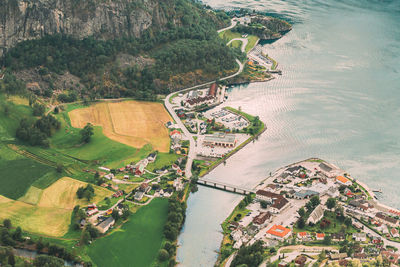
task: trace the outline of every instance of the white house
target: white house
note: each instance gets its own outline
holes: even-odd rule
[[[353,233],[353,235],[352,236],[355,241],[360,242],[365,242],[367,239],[367,237],[365,233]]]

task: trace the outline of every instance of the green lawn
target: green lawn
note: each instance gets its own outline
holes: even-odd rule
[[[237,48],[241,48],[242,44],[242,41],[236,40],[235,41],[231,41],[233,42],[229,45],[232,47]]]
[[[115,267],[120,266],[136,266],[140,267],[151,266],[157,256],[163,240],[163,228],[167,218],[168,200],[164,199],[154,199],[150,204],[141,208],[134,214],[131,217],[127,223],[113,233],[107,236],[97,240],[89,246],[88,253],[95,264],[100,267],[104,266],[106,267],[111,266]]]
[[[170,154],[168,153],[158,153],[157,157],[155,162],[148,165],[147,168],[150,171],[160,169],[165,166],[170,167],[180,156],[174,153]]]

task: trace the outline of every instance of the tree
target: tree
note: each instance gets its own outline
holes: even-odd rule
[[[34,103],[32,109],[33,107],[33,115],[36,116],[41,116],[43,115],[45,111],[45,107],[42,105],[38,103]]]
[[[159,252],[158,258],[161,262],[165,261],[170,257],[168,251],[165,249],[161,249]]]
[[[305,215],[305,211],[304,207],[301,207],[298,211],[298,213],[300,217],[304,217]]]
[[[9,114],[9,107],[6,103],[4,106],[4,112],[5,116],[8,116]]]
[[[260,204],[263,209],[267,208],[268,204],[267,201],[263,200],[259,202],[261,203]]]
[[[114,209],[112,212],[111,216],[113,217],[116,222],[119,218],[120,218],[119,213],[117,209]]]
[[[22,237],[22,231],[21,227],[18,226],[12,235],[12,238],[17,241],[21,241],[23,240]]]
[[[93,128],[92,124],[88,123],[87,123],[85,127],[80,131],[81,136],[81,140],[85,143],[89,143],[92,135],[94,134],[93,129]]]
[[[57,173],[61,173],[63,169],[63,165],[59,163],[59,165],[58,163],[56,169]]]
[[[303,229],[305,226],[305,221],[303,217],[300,217],[297,223],[298,228]]]
[[[13,253],[11,253],[8,257],[8,264],[12,266],[15,266],[15,258]]]
[[[53,256],[42,255],[38,255],[40,256],[36,257],[34,261],[33,260],[33,265],[37,267],[48,266],[56,267],[60,267],[64,266],[64,260],[61,259]]]
[[[11,221],[10,219],[4,219],[3,223],[4,227],[8,228],[6,229],[11,229],[12,226]]]
[[[332,240],[331,241],[331,236],[328,234],[326,234],[324,238],[323,243],[326,245],[330,245]]]
[[[344,221],[345,225],[348,227],[350,227],[352,224],[352,219],[350,217],[346,217]]]
[[[318,195],[316,195],[312,197],[311,200],[310,200],[314,208],[320,204],[320,200]]]
[[[336,204],[336,199],[334,198],[328,198],[327,202],[326,203],[326,204],[328,208],[328,209],[332,209],[335,208]]]

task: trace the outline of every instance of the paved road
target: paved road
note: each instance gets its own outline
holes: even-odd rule
[[[245,52],[246,47],[248,43],[248,39],[246,38],[235,38],[231,40],[226,44],[228,45],[234,41],[240,41],[242,42],[241,51],[244,52]]]
[[[170,100],[173,95],[177,93],[181,93],[192,90],[197,88],[207,86],[217,81],[211,81],[206,83],[205,83],[177,91],[171,93],[166,97],[164,101],[164,105],[171,115],[180,129],[182,129],[186,139],[190,141],[188,157],[185,169],[185,174],[188,179],[192,176],[191,172],[193,160],[195,156],[195,150],[196,144],[192,134],[189,132],[175,112],[173,108],[173,104],[170,103]],[[235,73],[231,75],[222,78],[219,80],[226,80],[234,77],[238,75],[243,71],[244,66],[237,58],[236,61],[239,66],[239,70]]]
[[[234,21],[234,19],[231,19],[231,25],[225,28],[221,29],[217,31],[219,33],[230,29],[236,26],[237,22],[238,21]]]

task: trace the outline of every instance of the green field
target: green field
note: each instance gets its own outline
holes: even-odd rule
[[[31,159],[25,158],[21,156],[21,158],[11,160],[7,160],[3,158],[0,159],[0,184],[1,182],[0,191],[0,195],[2,195],[12,199],[17,199],[23,196],[27,191],[30,186],[37,180],[48,173],[53,172],[54,168],[40,163]],[[9,155],[17,154],[10,149],[9,149]]]
[[[164,199],[154,199],[150,204],[139,209],[122,227],[106,237],[97,240],[88,248],[88,254],[95,264],[100,267],[116,266],[136,266],[140,267],[151,266],[157,255],[163,240],[163,227],[166,221],[168,205],[168,200]]]
[[[230,30],[227,30],[219,33],[219,37],[226,41],[227,43],[231,40],[237,38],[242,38],[242,34],[238,33],[239,32],[234,32]],[[256,43],[259,39],[257,36],[253,35],[247,35],[248,43],[245,49],[246,54],[247,53],[254,47]],[[232,47],[236,47],[240,48],[242,43],[241,41],[233,41],[232,43]]]

